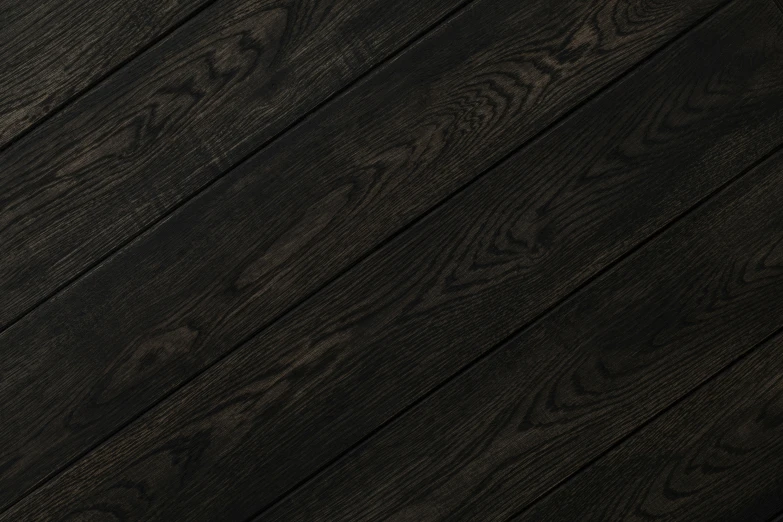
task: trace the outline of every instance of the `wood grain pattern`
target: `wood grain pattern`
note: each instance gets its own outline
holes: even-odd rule
[[[12,399],[16,406],[4,408],[5,423],[0,428],[0,489],[8,500],[57,465],[63,465],[253,334],[410,220],[537,131],[583,97],[714,6],[715,2],[693,2],[685,8],[675,0],[655,4],[656,10],[645,10],[646,2],[568,1],[555,11],[512,1],[493,4],[505,9],[471,9],[296,130],[217,184],[128,248],[0,336],[6,355],[0,370],[6,376],[0,400]],[[742,128],[758,145],[745,138],[730,149],[746,154],[719,165],[731,169],[756,156],[767,144],[774,121],[761,110],[772,91],[762,88],[747,110],[757,117]],[[719,124],[709,139],[730,140],[741,106],[728,102],[726,124]],[[540,151],[530,164],[547,159]]]
[[[6,325],[169,211],[351,81],[368,70],[464,0],[450,0],[390,2],[383,0],[221,0],[0,155],[0,279],[0,327]]]
[[[45,517],[111,514],[121,519],[167,520],[187,512],[191,520],[247,517],[545,308],[765,153],[781,136],[783,40],[767,1],[738,3],[624,81],[352,271],[149,414],[17,506],[8,516]],[[76,382],[60,382],[78,392],[64,408],[73,440],[120,410],[111,400],[127,391],[122,381],[147,369],[142,361],[155,359],[140,350],[97,386],[85,389]],[[44,425],[50,411],[30,448],[47,448],[65,434]],[[158,346],[177,346],[178,336],[194,335],[184,328],[172,331]],[[714,49],[715,61],[701,60],[704,48]],[[37,375],[55,366],[44,361]],[[594,134],[586,137],[583,131],[588,121]],[[169,360],[190,355],[185,350]],[[29,394],[30,385],[16,394]]]
[[[783,350],[783,340],[780,336],[755,351],[752,355],[672,411],[657,420],[527,512],[513,520],[548,521],[708,521],[767,522],[783,509]]]
[[[264,521],[475,520],[505,520],[597,456],[635,428],[783,326],[783,207],[783,152],[660,237],[454,381],[259,519]],[[571,519],[530,516],[529,520],[585,520],[586,513]],[[612,515],[599,520],[622,520]]]
[[[101,78],[206,4],[208,0],[136,0],[132,1],[102,0],[41,0],[26,2],[3,0],[0,4],[0,101],[0,150],[16,136],[30,128],[57,108]]]

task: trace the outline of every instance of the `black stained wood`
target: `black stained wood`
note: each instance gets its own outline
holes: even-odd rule
[[[209,0],[37,0],[33,1],[3,0],[0,4],[0,150],[12,140],[143,49],[151,42],[161,36],[207,4]]]
[[[476,520],[506,520],[585,465],[646,420],[662,410],[783,326],[783,225],[783,152],[679,223],[465,373],[258,519],[263,521]],[[592,492],[596,510],[613,504],[613,497]],[[527,520],[592,520],[586,512],[573,519],[531,515]],[[630,491],[616,491],[618,498],[629,499]],[[599,517],[595,520],[628,520],[617,516]],[[639,472],[639,479],[650,485],[650,478]],[[109,496],[97,496],[110,505]]]
[[[529,3],[499,2],[494,10],[470,9],[326,109],[217,184],[144,237],[0,336],[7,357],[0,361],[0,372],[7,376],[0,398],[17,406],[6,409],[0,435],[0,498],[6,503],[51,471],[73,459],[280,315],[373,247],[583,98],[715,6],[716,2],[661,2],[649,14],[637,2],[563,2],[558,10],[531,9]],[[747,108],[734,98],[718,110],[727,110],[726,124],[718,124],[709,139],[739,142],[729,148],[742,155],[718,164],[728,172],[757,156],[779,132],[768,112],[770,95],[777,106],[777,87],[764,87]],[[755,118],[737,130],[733,126],[746,110]],[[546,144],[530,163],[546,160]]]
[[[460,5],[463,0],[404,1],[370,0],[220,0],[0,155],[0,317],[0,327],[5,326],[161,217],[329,97]]]
[[[603,521],[640,520],[679,521],[767,522],[783,509],[783,345],[783,338],[778,336],[674,409],[658,419],[528,511],[513,519],[517,521]]]
[[[8,517],[42,517],[79,512],[120,513],[127,519],[166,520],[186,512],[192,521],[249,516],[381,424],[385,420],[536,315],[754,161],[779,141],[783,53],[779,20],[770,15],[769,2],[733,5],[486,177],[211,370],[17,506]],[[97,398],[74,400],[90,406],[72,410],[67,419],[98,423],[100,419],[90,408],[116,395],[103,383]],[[116,373],[123,378],[137,370],[139,357]],[[714,60],[701,59],[706,48],[712,49]],[[593,134],[583,133],[588,121]]]

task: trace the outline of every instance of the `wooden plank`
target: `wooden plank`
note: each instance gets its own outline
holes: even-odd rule
[[[74,97],[111,72],[207,4],[209,0],[135,0],[130,2],[113,0],[41,0],[30,2],[3,0],[0,4],[0,19],[2,23],[0,34],[0,149]]]
[[[550,521],[665,520],[767,522],[783,509],[783,342],[783,338],[778,336],[689,399],[651,424],[525,513],[513,520]]]
[[[9,517],[87,509],[117,509],[147,520],[164,520],[185,512],[194,520],[245,517],[271,501],[508,334],[535,316],[766,152],[782,135],[783,45],[766,1],[736,4],[635,73],[330,286],[79,463],[20,505]],[[2,442],[17,459],[70,449],[73,441],[84,442],[130,403],[141,404],[147,381],[174,379],[191,356],[198,365],[199,323],[173,323],[159,328],[159,340],[133,346],[119,362],[103,361],[98,350],[86,360],[114,366],[97,385],[84,378],[87,362],[69,358],[68,349],[29,352],[55,333],[62,339],[86,325],[104,325],[95,332],[122,329],[121,317],[100,323],[110,309],[69,302],[67,293],[59,298],[72,315],[69,322],[52,312],[35,318],[18,339],[31,339],[43,328],[55,328],[32,342],[3,338],[20,359],[41,364],[18,374],[40,375],[40,385],[8,386],[28,416],[11,418],[26,430],[34,414],[37,439],[22,447],[7,439]],[[226,271],[224,280],[243,282],[251,270]],[[87,295],[103,296],[110,281],[96,281]],[[157,241],[144,250],[150,264],[166,266],[150,256],[164,245]],[[116,293],[133,302],[137,289],[129,284]],[[264,256],[251,258],[244,267],[264,267]],[[70,431],[64,433],[54,419],[68,419]],[[70,390],[69,402],[61,401],[56,389]],[[172,227],[164,237],[177,238],[182,228]],[[177,283],[168,275],[152,287]],[[703,61],[703,50],[712,49],[714,60]],[[40,407],[42,394],[51,408]],[[145,304],[155,307],[153,296]]]
[[[347,520],[507,520],[649,419],[783,326],[783,206],[783,151],[777,156],[685,219],[543,319],[453,381],[268,512],[262,521]],[[116,469],[104,488],[121,482],[144,484],[137,475]],[[112,500],[103,492],[78,506]],[[184,430],[167,440],[181,450]],[[145,456],[165,448],[160,442],[143,448]],[[584,520],[585,515],[568,519],[531,516],[530,520]],[[242,445],[246,455],[265,447]],[[196,427],[191,425],[189,435],[195,448]],[[196,422],[204,434],[207,422]],[[611,515],[600,520],[625,520]]]
[[[0,155],[0,293],[0,328],[8,324],[167,213],[351,81],[355,80],[465,0],[404,1],[368,0],[220,0],[50,120]]]
[[[3,415],[6,428],[0,431],[0,490],[9,499],[57,466],[64,465],[278,317],[395,231],[537,131],[593,89],[612,78],[716,3],[665,1],[649,12],[634,10],[633,24],[622,16],[631,5],[621,1],[561,2],[562,9],[548,10],[511,0],[481,3],[493,9],[471,9],[311,119],[163,222],[160,226],[0,336],[5,356],[0,362],[4,385],[0,390]],[[779,131],[768,113],[765,97],[778,92],[760,90],[757,109],[745,108],[759,117],[741,125],[748,137],[730,149],[742,154],[728,162],[734,167],[752,159]],[[718,124],[710,139],[731,141],[732,123],[747,118],[733,102],[727,104],[726,124]],[[596,44],[577,55],[568,51],[577,45],[574,35],[592,36]],[[531,76],[530,62],[548,66],[549,75]]]

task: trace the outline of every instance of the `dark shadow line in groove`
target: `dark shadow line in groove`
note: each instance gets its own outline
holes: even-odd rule
[[[36,483],[16,500],[0,511],[0,516],[10,510],[33,492],[54,479],[179,391],[225,360],[243,345],[278,321],[285,317],[371,256],[443,206],[528,145],[557,128],[575,113],[680,40],[685,35],[704,23],[735,0],[726,0],[636,63],[557,118],[543,129],[495,162],[489,167],[421,214],[388,236],[326,281],[248,335],[233,347],[218,357],[214,361],[198,371],[92,445]],[[139,232],[82,271],[0,330],[1,334],[34,310],[124,248],[205,191],[220,179],[291,129],[301,124],[314,113],[346,92],[421,40],[429,33],[455,16],[475,0],[466,0],[401,47],[329,97],[248,154],[217,177],[175,205],[164,215],[159,217]],[[496,346],[434,388],[304,479],[269,503],[250,519],[258,516],[365,441],[377,432],[417,405],[494,350]],[[565,300],[585,285],[581,285],[564,298]],[[532,320],[537,322],[541,314]]]
[[[783,333],[783,327],[780,327],[770,334],[700,383],[694,388],[662,409],[640,424],[596,456],[533,500],[526,506],[503,521],[509,522],[518,517],[523,515],[534,506],[574,479],[578,475],[587,470],[610,453],[667,413],[671,411],[721,376],[725,374],[767,343]],[[774,522],[774,516],[769,522]]]
[[[783,511],[780,512],[772,516],[767,522],[779,522],[783,521]],[[783,12],[783,7],[782,10]]]
[[[84,96],[90,91],[96,88],[110,77],[156,45],[167,38],[218,1],[219,0],[206,0],[202,5],[198,7],[164,31],[111,68],[102,75],[96,78],[85,87],[56,106],[49,112],[29,126],[13,136],[8,142],[0,147],[1,154],[56,116],[69,106]]]
[[[772,2],[778,9],[781,13],[783,16],[783,4],[781,4],[781,1],[783,0],[772,0]],[[781,513],[782,515],[783,513],[783,512]]]
[[[299,488],[360,447],[373,437],[453,381],[495,353],[504,345],[523,333],[535,324],[567,304],[583,290],[597,280],[616,268],[626,260],[704,205],[748,173],[779,152],[783,152],[783,145],[779,145],[751,165],[710,193],[662,227],[577,286],[566,295],[518,328],[440,383],[428,391],[339,454],[320,467],[254,515],[244,522],[248,522],[259,516]],[[539,498],[532,502],[538,502]]]
[[[337,98],[343,96],[348,91],[376,71],[384,66],[454,16],[475,0],[464,0],[461,3],[424,30],[406,42],[398,49],[340,88],[278,132],[231,165],[215,177],[178,202],[174,203],[169,209],[103,255],[99,257],[78,273],[60,284],[55,289],[20,313],[17,317],[0,327],[0,335],[20,321],[39,307],[56,296],[70,286],[162,222],[173,215],[182,207],[206,191],[218,181],[246,162],[253,156],[296,127],[303,124],[307,119]],[[0,510],[0,515],[5,511]],[[209,0],[214,2],[219,0]]]
[[[190,195],[174,205],[166,212],[104,255],[100,257],[79,273],[59,286],[53,291],[20,314],[19,316],[0,328],[1,335],[39,307],[56,296],[70,286],[175,213],[182,207],[203,193],[218,181],[276,140],[304,122],[315,113],[351,89],[416,44],[440,26],[448,22],[475,0],[464,0],[430,25],[405,42],[396,50],[340,88],[240,159],[216,177],[206,183]],[[314,290],[280,313],[212,362],[159,399],[86,450],[36,483],[14,501],[0,511],[0,517],[29,495],[73,465],[152,409],[227,357],[241,346],[272,324],[286,315],[348,271],[386,243],[398,235],[396,233],[369,250],[367,254],[358,259]],[[405,225],[399,232],[409,228]],[[211,4],[219,0],[209,0]]]

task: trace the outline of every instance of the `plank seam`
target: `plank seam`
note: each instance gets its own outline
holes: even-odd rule
[[[69,106],[103,83],[110,77],[125,67],[191,21],[213,5],[219,0],[206,0],[206,2],[151,40],[146,44],[110,69],[103,75],[95,79],[85,87],[59,104],[51,111],[33,124],[12,137],[9,141],[0,147],[0,155],[59,114]]]
[[[380,250],[473,185],[489,173],[528,146],[559,127],[574,114],[672,46],[690,32],[731,4],[735,0],[726,0],[701,18],[569,110],[536,134],[513,149],[479,174],[373,247],[321,285],[244,338],[232,348],[183,382],[93,445],[39,481],[16,500],[0,511],[0,515],[6,513],[32,493],[57,477],[179,391],[219,364],[252,339],[308,301],[375,253]],[[345,94],[367,78],[389,64],[401,54],[416,45],[435,29],[447,23],[475,0],[465,0],[391,54],[344,86],[239,160],[218,176],[175,205],[167,212],[50,293],[0,330],[0,335],[46,302],[149,232],[159,224],[173,215],[182,207],[206,191],[218,181],[285,134],[300,125],[325,106]],[[703,199],[629,251],[619,257],[544,311],[403,409],[358,441],[270,502],[248,520],[260,515],[418,405],[449,383],[490,355],[502,345],[569,300],[575,294],[626,259],[706,201]],[[754,166],[748,169],[708,195],[707,200]]]
[[[772,2],[778,9],[783,16],[783,4],[781,4],[781,0],[772,0]]]
[[[534,506],[573,480],[580,474],[586,471],[595,464],[630,439],[638,434],[648,426],[678,406],[739,364],[744,360],[783,333],[783,327],[780,327],[713,374],[700,383],[694,388],[627,433],[604,451],[543,493],[527,505],[503,521],[508,522],[522,515]],[[774,515],[770,522],[774,520]]]
[[[783,143],[773,149],[751,165],[700,200],[688,209],[602,269],[586,280],[572,291],[510,334],[472,361],[468,363],[451,376],[430,390],[347,449],[291,488],[244,522],[249,522],[258,517],[321,473],[364,445],[371,438],[432,396],[447,385],[496,352],[504,345],[523,333],[548,316],[569,303],[583,290],[618,267],[628,259],[690,215],[767,160],[779,152],[783,152]],[[542,498],[538,496],[525,510]],[[548,495],[552,491],[548,490],[544,495]]]

